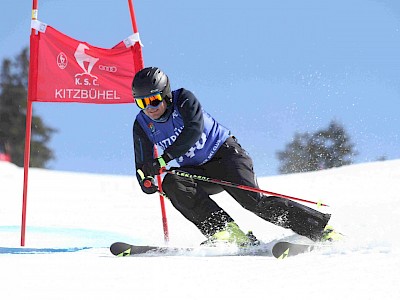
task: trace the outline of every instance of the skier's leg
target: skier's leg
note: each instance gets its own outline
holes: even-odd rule
[[[187,219],[197,226],[203,234],[207,237],[214,235],[217,232],[224,229],[227,223],[233,222],[233,219],[220,207],[211,199],[205,189],[212,190],[211,193],[213,193],[224,190],[217,186],[208,186],[203,184],[204,187],[190,178],[185,178],[172,174],[167,174],[163,181],[163,190],[171,201],[172,205]]]
[[[323,231],[329,220],[331,215],[322,213],[299,203],[287,199],[276,197],[267,197],[263,196],[258,205],[258,210],[257,214],[262,218],[274,224],[290,229],[299,234],[307,237],[313,240],[318,240],[322,237]]]
[[[223,191],[224,189],[219,185],[194,180],[190,178],[183,177],[172,174],[168,174],[164,179],[163,186],[164,191],[170,199],[175,208],[179,211],[189,220],[197,226],[200,230],[208,239],[201,244],[212,245],[220,242],[227,243],[232,243],[241,246],[256,245],[259,241],[251,234],[246,235],[228,214],[211,199],[209,196]],[[202,166],[197,167],[188,167],[180,169],[191,174],[204,175],[205,168]]]
[[[293,201],[277,197],[268,197],[259,193],[252,192],[234,188],[225,187],[225,190],[245,208],[253,212],[262,218],[281,227],[288,228],[301,235],[306,236],[314,240],[319,239],[323,230],[330,218],[330,214],[325,214]],[[224,143],[216,154],[216,159],[212,161],[219,163],[219,167],[213,167],[214,172],[218,172],[218,177],[231,182],[258,188],[258,186],[253,169],[253,164],[252,160],[235,139],[230,138]]]

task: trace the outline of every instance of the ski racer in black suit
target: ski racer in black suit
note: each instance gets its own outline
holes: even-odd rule
[[[135,75],[132,85],[133,96],[140,110],[134,122],[133,133],[137,178],[144,193],[151,194],[157,192],[158,188],[153,181],[155,175],[160,174],[160,170],[175,160],[180,170],[193,174],[214,178],[252,187],[258,187],[253,169],[253,161],[229,130],[217,122],[213,117],[203,110],[200,103],[193,93],[183,88],[171,92],[169,77],[158,68],[152,67],[143,69]],[[290,200],[272,196],[268,197],[262,194],[200,181],[168,173],[163,179],[162,188],[174,207],[188,220],[194,224],[207,239],[206,244],[222,241],[236,244],[241,246],[256,243],[255,237],[242,231],[230,215],[215,202],[210,196],[224,190],[232,196],[241,206],[267,221],[282,227],[291,229],[298,234],[317,241],[324,237],[324,229],[330,218],[330,214],[325,214]],[[154,143],[164,151],[160,157],[153,157]]]

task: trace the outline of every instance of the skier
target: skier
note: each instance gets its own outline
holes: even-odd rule
[[[228,181],[239,184],[258,188],[253,168],[252,160],[229,130],[218,122],[209,114],[203,110],[198,100],[192,92],[183,88],[171,91],[169,79],[165,73],[155,66],[142,69],[136,74],[132,83],[132,91],[136,104],[141,110],[136,117],[133,130],[134,147],[137,178],[144,193],[149,194],[157,192],[158,188],[154,182],[154,176],[174,160],[179,164],[179,170],[194,174]],[[272,196],[268,197],[262,194],[200,181],[167,173],[163,179],[162,188],[174,207],[187,219],[193,223],[207,239],[203,244],[213,244],[217,242],[233,243],[242,246],[257,244],[257,240],[251,232],[245,234],[228,213],[212,200],[210,196],[225,190],[242,206],[265,220],[282,227],[291,229],[298,234],[315,241],[331,239],[335,232],[330,229],[324,230],[330,218],[330,214],[325,214],[290,200]],[[161,156],[153,158],[154,143],[164,151]]]

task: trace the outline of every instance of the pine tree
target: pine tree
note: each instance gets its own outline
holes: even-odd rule
[[[297,132],[292,142],[287,145],[284,151],[278,151],[277,156],[281,164],[278,171],[283,174],[312,171],[348,165],[352,163],[352,158],[357,154],[351,141],[343,126],[333,120],[327,128],[318,131],[312,134],[308,133],[299,134]]]
[[[0,142],[6,144],[10,152],[12,162],[19,166],[23,166],[24,160],[25,135],[27,90],[29,59],[29,52],[28,48],[24,48],[19,55],[16,56],[14,60],[4,59],[2,63],[0,77]],[[41,118],[33,112],[32,117],[31,148],[31,153],[30,166],[35,167],[45,167],[47,162],[54,158],[53,151],[46,146],[55,130],[45,125]]]

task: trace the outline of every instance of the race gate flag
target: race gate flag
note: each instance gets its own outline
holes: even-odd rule
[[[33,106],[33,102],[70,102],[104,104],[134,103],[131,86],[134,75],[144,67],[142,52],[142,45],[140,40],[134,12],[133,0],[128,0],[129,11],[131,19],[133,34],[110,49],[96,47],[72,38],[58,31],[52,27],[38,20],[38,0],[32,0],[29,71],[28,78],[28,93],[26,111],[26,119],[24,161],[24,172],[22,198],[21,246],[25,246],[25,241],[27,218],[28,182],[30,161]],[[162,213],[164,234],[165,241],[169,241],[168,230],[163,197],[160,193],[160,201]],[[158,175],[158,179],[160,182],[162,176]]]
[[[96,47],[84,42],[79,41],[67,36],[48,25],[36,20],[32,24],[32,28],[38,31],[39,37],[37,47],[37,59],[30,64],[34,71],[32,86],[29,97],[29,101],[52,102],[71,102],[104,104],[127,103],[134,102],[131,89],[131,83],[135,73],[143,67],[142,62],[141,51],[137,51],[141,45],[138,33],[134,34],[110,49]]]

